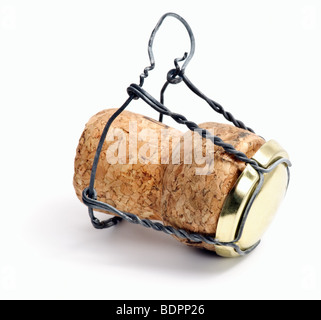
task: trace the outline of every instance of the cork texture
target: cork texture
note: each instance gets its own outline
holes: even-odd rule
[[[190,132],[183,133],[158,122],[138,114],[124,111],[112,124],[102,150],[98,167],[95,186],[98,196],[98,200],[110,204],[119,210],[136,214],[142,219],[161,220],[164,224],[192,232],[215,236],[218,220],[226,197],[245,168],[245,164],[227,153],[220,147],[214,146],[210,141]],[[90,119],[85,128],[78,145],[75,161],[74,186],[77,196],[81,200],[82,191],[89,185],[91,171],[97,147],[103,130],[108,120],[117,109],[109,109],[101,112]],[[240,129],[230,125],[214,123],[199,124],[202,129],[207,129],[251,158],[265,142],[262,138],[245,130]],[[183,240],[179,240],[183,243],[211,250],[215,250],[214,246],[203,244],[196,244]],[[137,126],[138,137],[133,138],[134,144],[130,144],[129,133],[133,127]],[[198,153],[192,147],[200,145]],[[126,150],[124,154],[113,150]],[[164,141],[171,141],[168,146]],[[176,162],[172,163],[174,158]]]
[[[206,156],[206,165],[203,166],[207,175],[200,175],[196,174],[196,168],[200,168],[199,162],[192,150],[196,136],[188,132],[183,136],[188,142],[176,149],[172,152],[180,152],[182,160],[185,153],[193,157],[193,161],[186,161],[192,164],[187,164],[182,161],[179,165],[175,165],[171,164],[167,166],[164,174],[162,200],[162,216],[164,224],[169,225],[195,233],[199,233],[215,237],[219,216],[226,198],[230,191],[245,168],[245,163],[236,160],[235,157],[225,152],[223,148],[214,145],[214,150],[207,155],[204,151],[206,146],[204,138],[202,144],[203,156]],[[245,130],[240,129],[230,125],[215,123],[205,123],[198,125],[202,128],[212,131],[225,142],[231,144],[238,150],[245,153],[250,159],[265,142],[262,138]],[[203,244],[194,244],[186,240],[179,240],[187,244],[215,251],[214,246]],[[214,170],[211,162],[214,157]]]
[[[95,186],[98,196],[98,200],[110,204],[119,210],[132,213],[137,215],[144,219],[161,220],[161,197],[163,182],[164,166],[159,165],[163,154],[161,151],[162,146],[160,142],[162,129],[168,129],[163,131],[163,134],[180,137],[182,133],[149,118],[126,111],[124,111],[113,123],[110,129],[102,150],[97,171]],[[100,112],[89,120],[78,144],[75,162],[74,187],[78,197],[81,201],[82,195],[82,191],[89,185],[92,166],[98,144],[104,128],[107,122],[117,109],[111,109]],[[122,139],[126,139],[126,158],[119,161],[123,163],[109,164],[106,158],[107,151],[111,145],[118,147],[117,143]],[[137,144],[137,150],[141,149],[151,149],[141,153],[137,152],[137,157],[129,148],[129,129],[130,123],[137,124],[137,131],[140,132]],[[109,142],[111,136],[116,136],[114,140]],[[117,139],[119,132],[125,133]],[[157,136],[150,135],[151,129]],[[168,154],[171,155],[171,147]],[[164,163],[168,159],[162,159]],[[131,162],[138,162],[130,165]]]

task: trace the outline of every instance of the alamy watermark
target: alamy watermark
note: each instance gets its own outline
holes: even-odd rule
[[[301,25],[304,31],[313,31],[317,29],[318,25],[318,11],[316,5],[306,5],[302,7],[301,12]]]
[[[160,130],[154,130],[150,128],[144,128],[139,131],[137,122],[131,121],[129,124],[129,130],[125,131],[120,128],[112,128],[108,134],[106,139],[108,146],[106,153],[106,160],[110,165],[119,164],[139,164],[146,165],[150,164],[154,165],[165,164],[196,164],[196,175],[208,175],[214,172],[214,144],[210,139],[206,139],[201,136],[201,130],[191,131],[182,136],[178,135],[175,130],[165,127]],[[207,137],[214,134],[214,129],[207,130]]]
[[[4,266],[0,268],[0,289],[7,292],[15,291],[16,289],[17,284],[16,277],[16,269],[11,266]]]
[[[0,6],[0,29],[2,29],[8,31],[15,30],[17,25],[17,18],[16,7],[8,4],[9,5],[4,5]]]

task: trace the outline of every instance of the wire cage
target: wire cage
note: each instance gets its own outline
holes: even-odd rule
[[[239,243],[243,236],[248,217],[254,203],[264,187],[265,177],[273,172],[279,167],[283,165],[287,173],[286,190],[289,184],[291,163],[287,157],[278,156],[273,158],[273,161],[265,165],[253,158],[249,158],[243,153],[237,150],[230,144],[226,143],[220,138],[212,134],[207,130],[200,128],[197,124],[180,114],[172,112],[164,104],[166,90],[171,85],[176,85],[183,82],[195,94],[208,103],[211,108],[237,127],[254,133],[253,129],[246,126],[242,121],[235,119],[231,113],[224,110],[222,106],[205,95],[192,83],[186,75],[186,68],[193,57],[195,52],[195,40],[193,32],[188,23],[180,16],[174,13],[167,13],[161,17],[151,35],[148,45],[148,52],[150,61],[150,65],[146,67],[141,75],[139,84],[131,84],[127,90],[129,97],[121,107],[111,116],[104,129],[98,145],[92,168],[90,182],[89,186],[83,191],[82,198],[83,202],[88,208],[90,218],[94,227],[98,229],[105,229],[116,225],[123,220],[172,235],[182,239],[186,239],[194,243],[205,243],[210,245],[214,245],[218,248],[226,248],[231,252],[228,254],[223,250],[221,255],[234,255],[242,256],[247,254],[254,250],[260,242],[260,239],[245,249]],[[185,125],[190,131],[196,131],[204,138],[209,140],[215,145],[223,148],[229,154],[235,157],[235,159],[246,163],[247,167],[255,171],[256,179],[250,194],[247,198],[242,214],[238,217],[236,230],[234,239],[228,241],[198,233],[192,233],[182,229],[177,229],[171,226],[166,226],[159,222],[155,222],[148,219],[142,219],[136,215],[121,211],[109,204],[101,202],[97,200],[97,193],[94,187],[99,160],[106,137],[112,124],[115,120],[133,101],[138,99],[142,100],[160,114],[159,121],[163,122],[164,116],[170,117],[180,124]],[[149,74],[155,67],[155,62],[153,50],[153,46],[156,34],[164,21],[167,17],[172,17],[180,21],[185,27],[190,38],[191,47],[189,53],[185,53],[182,57],[174,59],[175,68],[168,72],[166,82],[161,90],[160,102],[143,89],[144,83]],[[95,217],[94,210],[107,211],[117,216],[105,221],[101,221]]]

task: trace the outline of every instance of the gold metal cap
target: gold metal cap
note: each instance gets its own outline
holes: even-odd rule
[[[249,252],[257,246],[262,236],[272,221],[282,200],[285,196],[289,181],[288,154],[276,141],[272,140],[262,146],[253,158],[262,168],[266,169],[270,168],[275,164],[275,168],[269,172],[265,173],[259,173],[249,163],[228,196],[226,200],[220,216],[216,235],[216,239],[221,242],[222,246],[216,246],[216,251],[218,255],[225,257],[236,257],[246,252]],[[231,245],[223,245],[225,243],[233,244]],[[283,163],[282,159],[286,160]]]

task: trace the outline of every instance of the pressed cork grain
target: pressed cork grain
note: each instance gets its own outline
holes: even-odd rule
[[[157,164],[151,164],[145,165],[147,160],[144,154],[150,155],[148,160],[152,163],[161,163],[161,143],[157,143],[161,138],[161,129],[167,128],[167,133],[173,136],[178,136],[182,135],[179,131],[168,127],[151,119],[130,112],[124,111],[113,123],[108,134],[107,139],[118,132],[121,128],[126,137],[126,159],[121,159],[123,164],[108,164],[106,157],[108,148],[117,141],[117,137],[112,141],[104,143],[98,166],[95,184],[95,188],[97,192],[99,201],[107,203],[115,207],[119,210],[132,213],[138,215],[142,218],[149,219],[161,220],[160,211],[161,204],[162,183],[164,167]],[[99,143],[100,137],[107,122],[117,109],[110,109],[101,112],[91,118],[86,127],[79,142],[75,162],[74,186],[78,197],[81,201],[82,196],[82,192],[89,184],[91,171],[97,147]],[[141,132],[140,139],[137,143],[137,150],[147,145],[144,141],[149,140],[148,146],[153,150],[158,152],[137,154],[137,164],[128,164],[133,155],[129,151],[129,130],[130,122],[137,124],[138,132]],[[148,138],[148,131],[141,131],[147,128],[159,133],[156,137],[156,141]]]
[[[124,133],[121,139],[116,137],[114,141],[105,142],[101,154],[96,177],[95,188],[98,194],[98,200],[109,204],[122,211],[133,213],[144,219],[160,220],[165,224],[192,232],[215,236],[219,216],[227,196],[245,167],[244,163],[237,161],[220,147],[215,146],[213,150],[206,155],[205,149],[206,143],[212,143],[205,139],[202,140],[202,152],[199,156],[206,157],[207,165],[198,165],[199,161],[192,151],[195,136],[188,132],[184,135],[179,131],[168,127],[158,122],[140,115],[125,111],[112,124],[107,139],[121,128]],[[81,201],[82,192],[89,184],[91,171],[96,150],[103,130],[108,120],[117,109],[111,109],[100,112],[90,119],[80,139],[75,161],[74,186],[78,197]],[[204,123],[199,127],[210,130],[214,130],[214,134],[251,158],[265,142],[261,137],[230,125],[214,123]],[[108,164],[106,157],[107,151],[112,144],[116,145],[126,138],[126,154],[123,159],[117,154],[122,164]],[[129,140],[130,122],[136,122],[139,135],[136,152],[129,146]],[[172,150],[171,143],[168,154],[162,152],[166,147],[160,143],[161,137],[165,140],[170,136],[172,142],[177,141]],[[214,246],[203,244],[192,244],[188,241],[180,240],[186,244],[205,248],[209,250],[214,250]],[[171,164],[172,154],[180,157],[178,164]],[[206,175],[197,175],[195,170],[201,168]],[[137,155],[137,164],[128,164]],[[150,129],[157,133],[153,135],[146,129]],[[141,153],[137,151],[145,149],[150,151]],[[177,143],[184,138],[186,143]],[[214,166],[210,159],[214,158]]]
[[[206,235],[215,236],[219,217],[226,198],[230,191],[245,168],[245,163],[238,161],[231,155],[225,152],[222,147],[214,146],[214,169],[206,175],[195,175],[195,169],[199,167],[195,162],[195,157],[192,164],[184,164],[183,161],[178,165],[168,165],[165,171],[162,198],[162,215],[164,223],[179,229],[183,229],[195,233],[200,233]],[[263,139],[249,132],[229,125],[214,123],[204,123],[199,126],[208,130],[213,129],[216,136],[220,137],[223,141],[232,145],[238,150],[241,151],[251,158],[265,142]],[[189,149],[187,153],[190,153],[193,144],[194,136],[187,132],[184,137],[190,141],[173,152],[180,152],[182,160],[185,152],[184,147]],[[215,250],[214,246],[203,244],[193,244],[186,240],[179,240],[187,244],[205,248],[209,250]],[[203,140],[203,151],[205,147],[204,138]],[[208,157],[213,156],[209,153]]]

